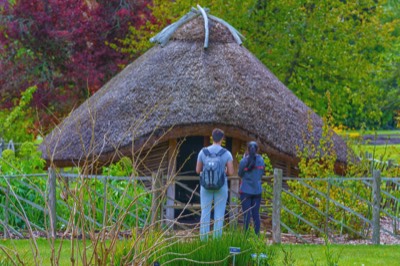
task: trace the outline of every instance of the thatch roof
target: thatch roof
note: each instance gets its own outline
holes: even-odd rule
[[[199,16],[180,27],[165,46],[156,45],[128,66],[73,112],[45,138],[40,148],[45,159],[61,166],[71,165],[100,156],[103,162],[110,160],[116,150],[128,152],[144,144],[146,140],[165,140],[192,135],[208,135],[215,125],[226,130],[226,135],[244,140],[254,139],[260,142],[263,150],[270,153],[282,155],[289,159],[296,157],[296,147],[304,147],[303,134],[318,141],[321,135],[322,120],[277,79],[260,61],[245,48],[237,43],[225,26],[214,21],[209,21],[209,47],[204,50],[204,20]],[[339,161],[346,161],[346,144],[335,134],[333,138]],[[309,113],[315,129],[312,133],[307,131],[307,119]]]

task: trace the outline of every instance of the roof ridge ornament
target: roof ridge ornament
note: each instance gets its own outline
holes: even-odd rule
[[[191,9],[188,13],[183,16],[177,21],[171,24],[166,27],[152,38],[150,38],[150,42],[155,43],[159,43],[163,47],[166,45],[171,37],[175,32],[179,28],[183,25],[192,20],[202,14],[204,20],[205,34],[204,49],[208,48],[209,36],[209,26],[208,19],[218,22],[227,27],[230,32],[237,43],[240,45],[242,44],[242,39],[246,39],[243,35],[227,22],[217,17],[213,16],[209,14],[209,8],[203,8],[199,5],[197,5],[197,9],[193,7]]]

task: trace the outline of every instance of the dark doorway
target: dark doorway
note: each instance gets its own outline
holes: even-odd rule
[[[197,176],[195,169],[197,160],[197,156],[200,151],[204,146],[204,136],[192,136],[187,138],[178,139],[178,143],[181,143],[179,152],[177,158],[177,168],[179,172],[177,176]],[[200,204],[200,198],[196,195],[186,189],[182,187],[177,184],[175,191],[175,199],[185,204],[187,203],[192,204]],[[200,217],[189,210],[182,211],[181,209],[175,209],[175,217],[181,216],[180,222],[191,223],[196,223],[200,221]],[[192,180],[188,181],[179,181],[192,190],[196,190],[198,194],[200,191],[199,184],[199,180]]]
[[[182,139],[178,139],[178,143],[181,143],[179,152],[177,158],[177,167],[175,168],[179,170],[178,176],[197,176],[195,171],[197,160],[198,154],[208,141],[205,141],[205,137],[201,136],[190,136]],[[194,204],[200,204],[200,200],[199,196],[192,194],[192,192],[185,189],[178,185],[176,185],[175,194],[175,199],[183,203]],[[182,210],[175,210],[175,217],[180,215],[184,218],[180,218],[181,222],[196,223],[200,221],[200,216],[191,212],[190,210],[186,210],[181,214]],[[197,193],[200,193],[199,180],[192,180],[188,181],[181,181],[183,184],[192,190],[196,190]],[[232,146],[232,138],[226,138],[223,146],[229,150],[231,150]]]

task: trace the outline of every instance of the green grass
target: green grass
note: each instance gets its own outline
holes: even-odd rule
[[[342,131],[337,134],[342,135],[344,136],[356,133],[366,135],[376,135],[374,134],[381,135],[386,135],[395,136],[400,135],[400,130],[382,130],[374,131],[370,130],[366,131],[354,130],[345,130],[347,131]]]
[[[400,145],[355,145],[352,147],[355,153],[358,154],[367,152],[371,154],[373,154],[374,159],[386,161],[390,159],[395,161],[395,163],[400,164]]]
[[[369,131],[365,131],[365,132],[353,130],[349,130],[347,131],[342,131],[337,133],[346,139],[350,140],[350,144],[354,151],[358,155],[363,155],[367,152],[374,155],[373,156],[375,159],[385,161],[390,160],[394,160],[395,163],[400,164],[400,145],[387,145],[389,144],[380,145],[360,144],[360,139],[361,135],[379,135],[394,136],[399,139],[400,135],[400,130],[389,130]]]
[[[330,248],[334,255],[340,254],[339,257],[338,265],[363,265],[367,266],[374,265],[400,265],[400,245],[382,245],[378,246],[370,245],[331,245]],[[284,249],[288,250],[292,247],[293,256],[295,260],[295,265],[313,265],[310,253],[318,264],[319,265],[327,265],[325,254],[325,246],[321,245],[281,245]],[[283,256],[283,251],[277,253],[278,257],[278,262],[282,262]]]
[[[378,246],[370,245],[330,245],[331,254],[335,256],[339,255],[339,265],[399,265],[400,261],[400,245],[382,245]],[[297,244],[295,245],[282,245],[273,247],[276,253],[275,265],[283,265],[284,253],[282,249],[286,250],[287,252],[291,250],[294,260],[294,265],[312,265],[311,256],[318,265],[327,265],[325,253],[326,246],[322,245],[303,245]],[[24,259],[28,265],[34,265],[33,257],[30,248],[29,240],[1,240],[0,246],[15,249]],[[50,265],[50,245],[48,241],[43,239],[37,239],[41,261],[40,265]],[[70,241],[64,241],[59,263],[59,265],[71,265],[70,258]],[[225,246],[219,248],[218,252],[223,254],[228,253]],[[0,265],[6,265],[1,259],[5,256],[1,253],[0,257]],[[56,245],[60,246],[60,241],[56,240]],[[82,265],[78,258],[78,262],[74,265]],[[121,243],[127,241],[121,241]],[[211,252],[217,252],[215,250]]]
[[[0,240],[0,247],[6,247],[18,253],[20,257],[26,265],[35,265],[34,251],[32,251],[31,244],[31,240]],[[44,239],[37,239],[38,250],[39,250],[36,260],[40,265],[51,265],[50,261],[51,253],[51,246],[48,240]],[[71,241],[64,241],[56,240],[56,248],[59,248],[62,242],[62,249],[60,259],[60,265],[71,265],[70,258],[71,252],[70,254],[71,249],[70,247]],[[0,249],[0,265],[13,265],[11,264],[6,264],[7,260],[5,260],[5,255]],[[82,265],[81,263],[77,265]]]

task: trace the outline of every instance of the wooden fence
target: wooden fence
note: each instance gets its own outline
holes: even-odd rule
[[[135,181],[151,182],[152,177],[137,177],[133,180],[129,177],[116,177],[92,175],[84,175],[65,173],[57,173],[50,168],[48,173],[25,175],[0,176],[0,181],[4,181],[0,187],[0,206],[3,210],[0,214],[0,224],[4,230],[4,237],[8,238],[10,234],[23,237],[22,231],[26,231],[30,228],[51,237],[55,237],[57,229],[62,230],[68,226],[73,212],[75,217],[82,216],[88,222],[99,228],[116,221],[117,217],[105,216],[111,211],[126,212],[128,218],[133,217],[130,223],[122,222],[122,227],[127,230],[133,227],[133,223],[144,224],[145,220],[144,215],[138,217],[137,213],[126,209],[130,201],[135,201],[134,210],[141,209],[141,212],[150,213],[148,209],[151,204],[147,202],[142,202],[123,190]],[[74,208],[73,204],[77,202],[78,195],[73,195],[83,186],[85,195],[81,195],[81,208]],[[118,193],[125,198],[125,204],[120,201],[110,199],[110,195]],[[146,191],[141,197],[148,201],[151,196]],[[119,186],[120,182],[126,185]]]
[[[22,237],[22,231],[29,227],[55,238],[57,230],[65,230],[70,222],[72,214],[83,216],[89,223],[98,228],[103,228],[119,220],[117,213],[126,212],[126,218],[122,223],[122,228],[128,230],[134,225],[145,225],[161,218],[165,225],[186,229],[190,224],[181,223],[176,215],[174,210],[188,210],[193,215],[200,215],[200,204],[180,202],[175,199],[176,188],[180,187],[188,191],[193,195],[199,196],[197,191],[187,186],[184,181],[199,179],[196,177],[177,176],[172,178],[146,177],[121,177],[82,175],[61,172],[57,173],[50,168],[49,173],[19,176],[0,176],[4,185],[0,187],[0,206],[3,210],[0,221],[4,231],[4,238],[11,234]],[[266,201],[262,209],[262,217],[272,217],[272,222],[263,229],[271,232],[273,242],[278,243],[282,242],[282,233],[288,233],[303,242],[308,242],[305,236],[311,232],[315,235],[326,235],[331,241],[336,242],[336,238],[345,234],[359,238],[368,239],[375,244],[380,244],[380,233],[384,231],[394,237],[399,239],[398,233],[400,202],[399,194],[400,178],[384,178],[375,170],[373,177],[355,178],[338,177],[326,178],[303,178],[283,177],[281,169],[275,169],[273,177],[264,177]],[[240,221],[241,215],[238,197],[239,181],[238,177],[229,177],[230,191],[228,207],[228,215],[232,225]],[[87,184],[87,195],[80,195],[87,202],[80,208],[73,207],[75,198],[68,198],[68,193],[81,186],[85,180],[93,180],[97,185]],[[393,232],[380,227],[381,216],[389,217],[394,223]],[[147,190],[140,199],[128,191],[135,189],[133,185],[141,183]],[[113,199],[110,195],[118,194],[124,197],[124,202],[117,197]],[[42,221],[39,225],[31,221]],[[131,202],[135,202],[133,211]],[[20,192],[15,190],[24,187]],[[39,217],[34,219],[28,215]]]
[[[400,186],[400,178],[382,178],[379,171],[373,171],[373,177],[364,177],[350,178],[346,177],[316,178],[300,178],[282,177],[282,171],[276,168],[274,174],[273,197],[272,230],[272,236],[275,243],[281,243],[281,229],[292,234],[303,242],[309,242],[297,231],[300,226],[291,227],[283,221],[282,216],[289,217],[306,227],[316,235],[326,235],[332,242],[337,242],[336,238],[342,236],[346,231],[347,237],[368,239],[375,244],[380,244],[380,236],[382,232],[400,240],[399,230],[400,220],[400,200],[398,193]],[[390,231],[380,226],[380,221],[383,216],[390,218],[394,228]],[[310,197],[299,197],[294,188],[307,193]],[[291,209],[288,202],[295,202],[304,208]],[[304,209],[324,219],[314,219],[313,215],[305,215]],[[337,216],[348,218],[347,222],[339,221]],[[334,190],[342,195],[332,195]],[[291,182],[289,187],[281,184]],[[312,220],[321,222],[316,224]],[[303,214],[297,210],[302,210]]]

